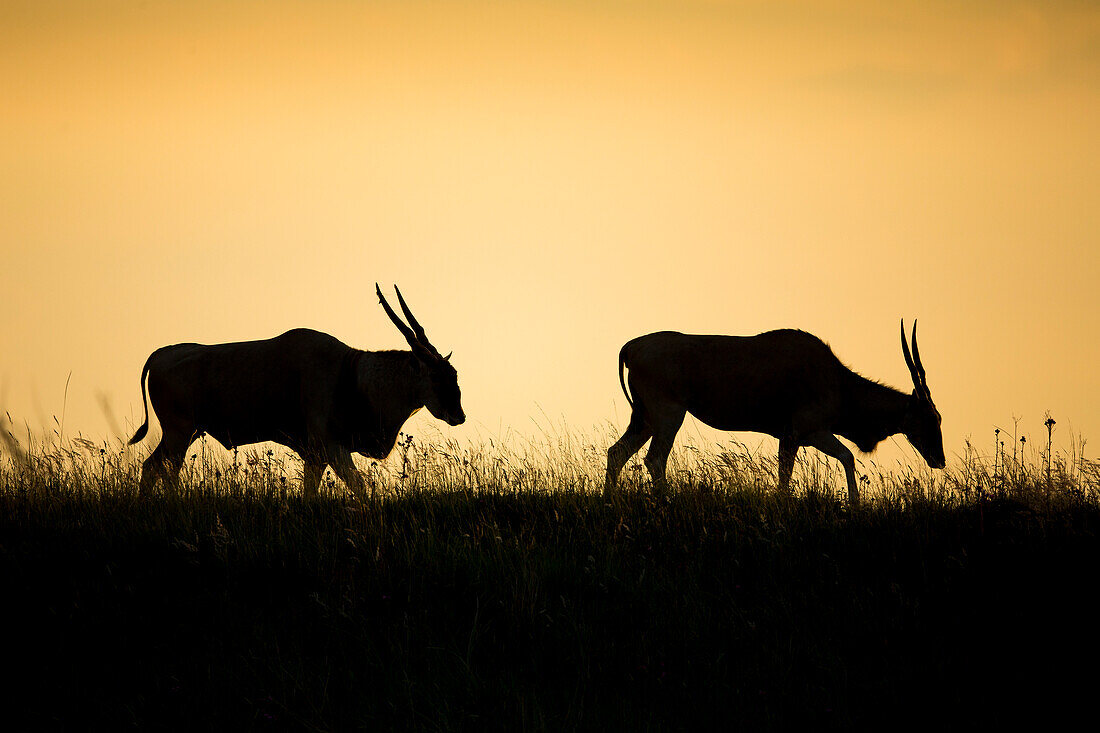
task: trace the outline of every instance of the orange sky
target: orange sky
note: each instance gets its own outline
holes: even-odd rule
[[[628,416],[615,371],[617,349],[632,336],[660,329],[739,334],[792,325],[817,333],[857,371],[902,388],[909,386],[897,336],[898,318],[920,318],[921,348],[951,457],[969,436],[982,447],[1015,416],[1038,439],[1046,409],[1059,420],[1059,436],[1100,434],[1098,363],[1100,247],[1100,8],[1088,2],[512,2],[5,2],[0,8],[0,253],[0,406],[34,426],[61,414],[67,374],[66,432],[101,438],[109,432],[95,395],[103,391],[120,416],[141,415],[138,373],[149,351],[165,343],[263,338],[297,326],[317,327],[363,349],[404,347],[373,297],[373,284],[398,282],[438,348],[454,351],[469,420],[459,436],[533,430],[543,414],[583,429]]]

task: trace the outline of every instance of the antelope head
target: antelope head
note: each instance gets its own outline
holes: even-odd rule
[[[911,444],[926,461],[930,467],[940,469],[945,466],[941,427],[941,416],[933,402],[926,380],[925,370],[921,362],[916,335],[916,320],[913,324],[912,337],[912,354],[907,343],[903,319],[901,329],[901,341],[904,358],[912,376],[914,388],[909,401],[903,423],[903,432]]]
[[[376,290],[380,303],[391,320],[405,338],[421,366],[421,396],[424,405],[433,416],[451,425],[460,425],[466,420],[461,404],[461,397],[455,368],[449,362],[450,354],[442,357],[426,336],[424,330],[409,309],[398,288],[394,286],[400,306],[407,320],[408,326],[394,313],[376,282]]]

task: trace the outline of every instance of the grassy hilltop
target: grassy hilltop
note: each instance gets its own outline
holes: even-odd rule
[[[405,439],[389,463],[368,469],[379,499],[361,504],[334,487],[310,505],[297,496],[293,463],[259,452],[213,462],[198,451],[177,495],[136,496],[136,465],[111,451],[82,443],[0,463],[0,575],[7,666],[17,678],[4,689],[6,729],[452,730],[457,729],[831,729],[926,723],[948,730],[1062,716],[1087,705],[1096,687],[1090,668],[1100,647],[1092,590],[1100,557],[1100,485],[1093,463],[1059,461],[1004,465],[972,459],[946,476],[876,474],[864,483],[865,504],[852,510],[839,497],[840,477],[814,458],[804,459],[791,497],[774,493],[774,466],[741,450],[681,456],[669,498],[652,498],[629,466],[620,499],[606,503],[597,489],[602,455],[593,445],[560,445],[541,461],[494,445],[478,452],[445,444],[440,450]]]

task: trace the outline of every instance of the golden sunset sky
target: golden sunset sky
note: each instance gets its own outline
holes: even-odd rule
[[[66,433],[101,439],[111,432],[95,395],[103,393],[128,430],[141,422],[139,372],[150,351],[164,344],[267,338],[299,325],[326,331],[359,348],[405,348],[373,295],[374,283],[398,283],[437,347],[454,353],[469,422],[447,434],[466,437],[535,430],[548,419],[585,429],[628,420],[615,369],[620,345],[654,330],[739,334],[792,326],[816,333],[860,373],[906,390],[911,387],[899,345],[898,320],[919,318],[919,339],[950,462],[968,438],[989,451],[994,425],[1011,430],[1014,415],[1037,444],[1047,409],[1058,421],[1057,440],[1100,435],[1100,5],[1079,1],[721,2],[717,1],[299,2],[64,2],[4,0],[0,10],[0,408],[36,430],[65,413]],[[424,412],[409,427],[416,432],[433,422]]]

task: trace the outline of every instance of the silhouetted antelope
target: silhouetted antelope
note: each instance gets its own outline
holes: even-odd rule
[[[395,314],[375,284],[381,306],[411,346],[411,351],[365,351],[349,347],[330,335],[307,329],[294,329],[271,339],[211,345],[188,343],[163,347],[151,353],[140,376],[146,418],[129,443],[142,441],[148,430],[148,402],[152,403],[163,429],[162,440],[143,465],[139,491],[146,492],[160,476],[174,488],[188,446],[204,432],[227,448],[264,441],[278,442],[298,452],[304,461],[303,490],[307,497],[315,496],[325,466],[330,464],[339,478],[360,496],[364,484],[351,459],[354,451],[378,460],[390,454],[403,423],[424,405],[437,418],[455,426],[465,422],[455,368],[431,344],[395,286],[408,326]]]
[[[811,446],[840,461],[845,471],[851,504],[859,501],[852,454],[835,436],[846,437],[867,453],[886,437],[902,432],[932,468],[945,467],[939,414],[931,398],[917,346],[914,321],[911,356],[902,323],[902,350],[915,387],[910,395],[864,378],[844,365],[821,339],[800,330],[776,330],[748,337],[657,332],[626,342],[619,354],[620,385],[633,409],[627,432],[608,450],[605,494],[613,494],[622,465],[652,437],[645,462],[658,493],[666,490],[665,463],[686,412],[717,429],[762,432],[779,438],[778,481],[780,490],[787,491],[798,447]],[[629,369],[629,392],[623,378],[623,366]]]

